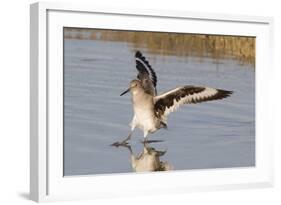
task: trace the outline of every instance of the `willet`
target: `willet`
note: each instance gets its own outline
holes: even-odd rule
[[[134,114],[133,118],[130,124],[131,130],[127,138],[120,142],[113,143],[114,146],[125,145],[129,139],[130,139],[135,128],[138,128],[142,130],[144,134],[144,141],[146,141],[148,133],[153,133],[162,128],[167,128],[167,116],[172,112],[176,111],[180,105],[186,104],[199,103],[207,101],[223,99],[231,95],[232,91],[223,90],[209,87],[188,85],[181,86],[166,92],[160,95],[157,95],[156,87],[157,83],[157,77],[155,72],[149,63],[142,54],[141,52],[137,51],[135,55],[136,65],[138,72],[137,79],[132,80],[130,83],[129,88],[120,95],[121,96],[130,91],[132,95]]]
[[[153,147],[148,145],[147,143],[143,143],[143,148],[142,152],[137,155],[134,154],[130,145],[124,145],[122,146],[128,148],[129,152],[130,152],[131,164],[132,167],[135,172],[164,171],[173,170],[173,166],[166,161],[161,161],[160,157],[161,157],[166,154],[166,151],[163,151],[157,150]]]

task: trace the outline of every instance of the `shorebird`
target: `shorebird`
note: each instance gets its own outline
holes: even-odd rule
[[[144,141],[147,141],[147,136],[149,133],[153,133],[162,128],[167,128],[167,116],[172,112],[176,111],[181,105],[186,104],[200,103],[207,101],[223,99],[231,95],[232,91],[225,90],[202,86],[184,85],[163,93],[164,94],[157,95],[156,84],[157,86],[157,77],[155,72],[149,63],[139,50],[135,53],[136,67],[138,73],[137,78],[131,81],[128,89],[119,95],[121,96],[131,91],[134,114],[133,118],[130,124],[131,130],[127,138],[120,142],[113,143],[112,145],[118,146],[127,144],[130,139],[135,128],[138,128],[142,130],[144,135]]]
[[[166,154],[166,151],[160,151],[151,146],[147,146],[147,143],[144,143],[143,149],[141,153],[137,155],[134,154],[130,145],[124,145],[124,147],[128,148],[128,149],[130,153],[131,165],[134,171],[137,172],[160,171],[164,171],[173,170],[173,166],[171,165],[166,161],[161,161],[160,157],[161,157]]]

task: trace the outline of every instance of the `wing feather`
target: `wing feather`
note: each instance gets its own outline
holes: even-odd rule
[[[148,61],[145,58],[140,51],[137,51],[135,55],[136,65],[136,67],[139,73],[138,74],[138,79],[141,80],[143,88],[147,93],[152,95],[155,96],[157,92],[156,89],[157,81],[157,77],[155,72],[152,68]]]
[[[166,122],[166,119],[169,113],[176,111],[179,107],[181,105],[186,104],[199,103],[207,101],[217,100],[225,98],[231,95],[233,91],[230,91],[218,89],[207,87],[199,87],[186,85],[186,86],[179,87],[170,91],[166,92],[161,95],[157,96],[154,97],[155,108],[155,112],[158,117],[162,118],[163,121]]]

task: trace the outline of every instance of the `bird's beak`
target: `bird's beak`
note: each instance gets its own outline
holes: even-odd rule
[[[127,90],[120,94],[120,96],[122,96],[131,90],[130,89],[129,87]]]

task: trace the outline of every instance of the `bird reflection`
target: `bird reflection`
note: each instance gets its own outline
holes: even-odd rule
[[[130,153],[131,165],[132,167],[135,172],[145,172],[164,171],[173,170],[173,168],[169,163],[165,161],[161,161],[160,157],[161,157],[166,154],[166,151],[163,151],[157,150],[153,147],[152,146],[148,146],[148,143],[143,143],[143,148],[142,152],[137,155],[134,154],[131,145],[127,144],[121,146],[128,149]]]

